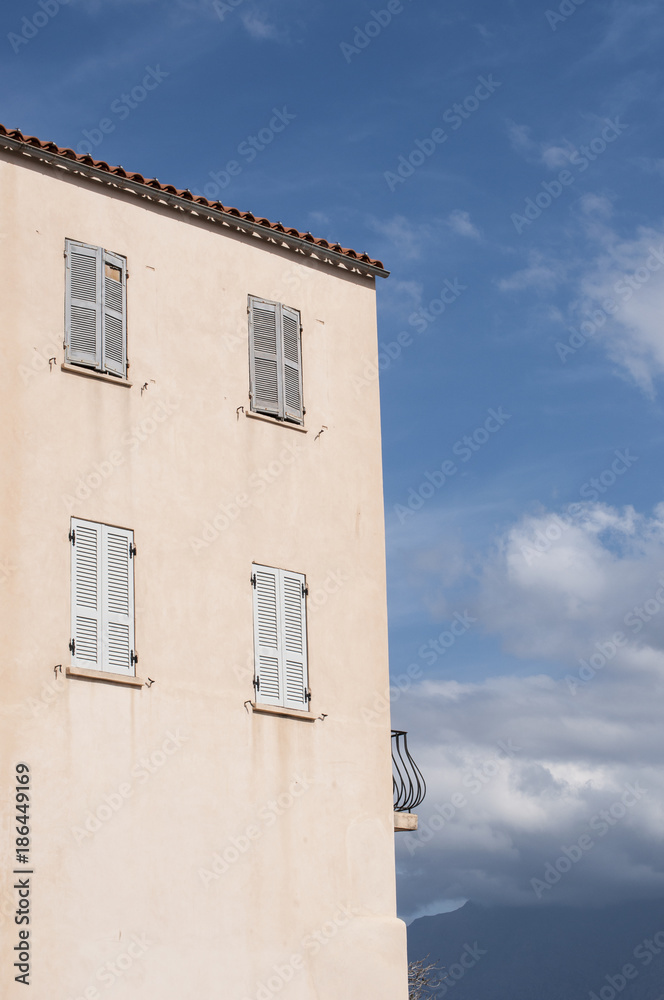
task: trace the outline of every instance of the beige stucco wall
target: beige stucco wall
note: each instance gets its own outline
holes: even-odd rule
[[[96,997],[172,1000],[191,998],[321,1000],[406,1000],[405,927],[396,918],[388,715],[382,709],[388,684],[383,520],[378,383],[354,389],[352,379],[377,355],[374,282],[61,172],[4,153],[0,155],[2,315],[2,384],[0,593],[3,621],[1,767],[2,798],[12,795],[14,764],[26,760],[32,771],[32,1000]],[[53,666],[69,664],[70,550],[67,537],[71,515],[134,529],[138,673],[155,681],[142,689],[63,677]],[[130,389],[61,371],[64,304],[64,238],[103,246],[128,258],[128,345]],[[307,573],[309,676],[316,722],[252,713],[252,561]],[[247,297],[248,292],[301,309],[306,434],[273,421],[248,418]],[[1,843],[2,997],[23,996],[7,958],[16,942],[12,812],[4,812]]]

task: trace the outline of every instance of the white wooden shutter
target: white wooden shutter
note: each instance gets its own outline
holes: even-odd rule
[[[87,669],[102,669],[102,605],[101,590],[102,540],[101,525],[72,518],[70,539],[72,552],[71,571],[71,635],[73,664]]]
[[[249,302],[250,383],[251,387],[251,407],[253,411],[272,414],[277,416],[281,415],[282,378],[278,329],[277,304],[251,296]]]
[[[281,582],[282,644],[283,684],[284,696],[283,703],[285,707],[306,711],[308,707],[307,690],[308,683],[307,672],[307,646],[305,596],[305,579],[303,575],[285,571],[280,571]]]
[[[254,564],[252,568],[252,575],[254,599],[254,637],[256,702],[265,704],[282,705],[282,692],[280,650],[280,591],[278,570]]]
[[[123,378],[126,376],[126,260],[114,254],[106,252],[103,259],[102,312],[102,361],[101,366],[105,371],[118,375]]]
[[[134,648],[134,590],[132,549],[133,545],[133,531],[110,527],[102,525],[102,604],[103,636],[103,670],[115,673],[134,674],[132,655]]]
[[[300,313],[283,305],[280,310],[281,314],[283,374],[283,413],[286,418],[302,423],[303,419],[302,384],[301,340],[301,328]]]
[[[101,327],[102,249],[67,240],[65,245],[66,259],[65,326],[65,357],[67,362],[84,364],[99,368],[101,364]]]

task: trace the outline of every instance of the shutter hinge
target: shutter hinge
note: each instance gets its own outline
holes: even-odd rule
[[[75,639],[71,639],[69,643],[69,648],[73,655],[74,653],[75,655]]]
[[[308,586],[304,584],[302,584],[302,597],[308,596],[309,590]]]
[[[254,589],[256,588],[257,584],[256,578],[256,574],[255,573],[251,575],[251,584]]]
[[[253,685],[256,691],[259,692],[260,690],[260,679],[259,677],[255,677],[253,681]]]
[[[130,661],[131,665],[138,663],[139,658],[137,653],[136,653],[133,649],[130,654]]]
[[[304,689],[304,698],[305,702],[309,704],[311,701],[311,692],[309,688],[305,688],[307,689]]]
[[[132,543],[129,547],[129,552],[130,558],[135,557],[137,553],[136,545]]]
[[[75,533],[75,529],[72,530],[70,530],[68,537],[73,546],[74,544],[75,546],[75,540],[76,538]]]

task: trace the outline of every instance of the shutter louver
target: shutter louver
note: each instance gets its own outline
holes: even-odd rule
[[[101,363],[101,273],[102,253],[101,249],[67,240],[66,246],[65,341],[65,358],[69,362],[99,367]]]
[[[301,341],[300,330],[300,314],[285,306],[281,308],[282,326],[283,360],[283,385],[284,389],[283,412],[285,417],[299,422],[303,421],[302,390]]]
[[[133,571],[130,550],[133,540],[133,533],[127,530],[102,526],[103,552],[102,566],[103,572],[102,602],[104,627],[104,644],[103,669],[115,673],[133,674],[132,652],[134,644]]]
[[[283,627],[283,649],[284,703],[285,707],[306,711],[308,707],[306,692],[307,686],[307,666],[305,601],[304,596],[304,579],[302,575],[282,571],[282,605]]]
[[[73,663],[80,667],[115,673],[133,675],[134,629],[134,587],[131,549],[133,542],[133,531],[72,518],[72,596],[71,600],[72,614]]]
[[[126,374],[126,263],[124,259],[115,255],[107,253],[104,256],[103,278],[102,335],[102,367],[108,372],[124,378]]]
[[[72,590],[71,605],[72,624],[71,637],[74,643],[73,662],[83,668],[102,669],[102,620],[101,579],[102,548],[101,525],[72,519],[71,526],[73,539],[71,581]]]
[[[308,683],[306,621],[304,594],[305,579],[303,575],[267,567],[254,565],[252,569],[255,581],[254,594],[255,670],[257,686],[256,702],[304,711],[308,710],[307,687]]]
[[[249,320],[251,403],[252,410],[280,416],[281,376],[279,357],[277,306],[273,304],[257,298],[249,297]]]
[[[280,705],[282,692],[280,658],[280,645],[279,584],[278,571],[267,567],[253,566],[253,572],[255,577],[254,596],[255,673],[257,685],[256,702],[276,705]]]

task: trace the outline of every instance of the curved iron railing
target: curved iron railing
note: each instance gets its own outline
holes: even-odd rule
[[[420,771],[409,753],[407,742],[407,731],[392,731],[393,792],[394,796],[394,810],[398,812],[410,812],[422,803],[426,793],[426,784]]]

